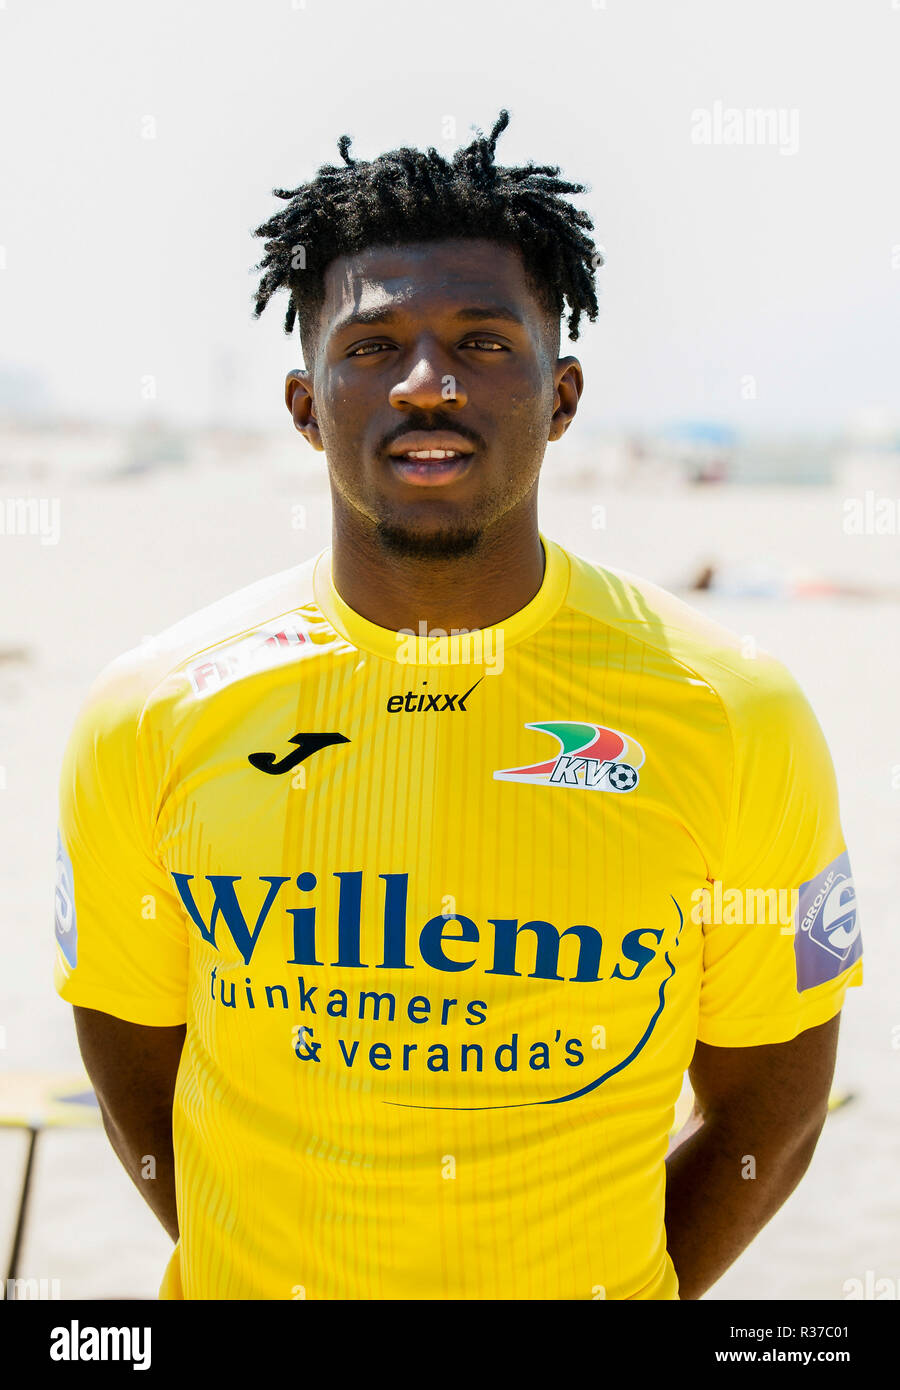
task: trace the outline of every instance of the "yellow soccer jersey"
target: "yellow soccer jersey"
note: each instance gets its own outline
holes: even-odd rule
[[[807,700],[785,667],[650,582],[585,561],[545,538],[546,571],[537,596],[497,628],[464,634],[392,633],[351,612],[332,585],[330,552],[220,602],[115,662],[99,680],[72,734],[62,772],[55,985],[63,999],[143,1025],[187,1025],[173,1114],[179,1235],[160,1296],[191,1299],[677,1299],[677,1277],[666,1251],[664,1158],[676,1100],[697,1039],[727,1048],[785,1041],[835,1015],[863,970],[854,896],[829,749]]]

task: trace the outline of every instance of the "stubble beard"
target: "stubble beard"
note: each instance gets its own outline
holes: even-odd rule
[[[484,529],[475,525],[463,525],[432,531],[422,531],[385,521],[379,521],[375,529],[376,539],[384,552],[396,558],[407,558],[437,561],[447,561],[469,556],[477,550],[481,542]]]

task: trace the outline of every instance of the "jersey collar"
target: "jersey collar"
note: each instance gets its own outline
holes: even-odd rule
[[[373,624],[349,607],[334,587],[331,547],[321,551],[315,564],[313,585],[316,604],[331,626],[354,647],[365,650],[382,658],[402,664],[433,665],[457,664],[483,665],[487,653],[496,654],[527,638],[549,621],[563,603],[569,585],[569,560],[564,548],[540,534],[545,557],[545,568],[540,590],[526,606],[493,627],[471,631],[454,636],[436,631],[429,633],[399,632]]]

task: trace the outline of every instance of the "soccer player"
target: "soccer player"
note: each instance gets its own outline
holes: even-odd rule
[[[341,137],[342,166],[324,166],[267,222],[256,313],[284,287],[307,367],[288,373],[285,398],[297,432],[328,457],[334,545],[309,561],[226,598],[112,663],[93,691],[71,737],[61,780],[56,988],[74,1007],[79,1040],[114,1150],[175,1242],[159,1294],[167,1299],[699,1299],[789,1196],[807,1168],[826,1114],[844,991],[861,980],[859,927],[832,763],[813,710],[785,667],[650,582],[572,553],[539,531],[536,491],[545,449],[572,425],[584,382],[577,358],[559,355],[561,315],[568,303],[570,339],[597,311],[592,222],[565,197],[585,190],[550,167],[496,165],[506,114],[450,159],[406,147],[359,162]],[[666,1158],[674,1108],[688,1067],[697,1103],[690,1135]]]

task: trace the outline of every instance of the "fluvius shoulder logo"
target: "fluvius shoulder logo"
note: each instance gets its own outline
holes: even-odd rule
[[[239,678],[292,657],[298,648],[311,652],[315,650],[309,632],[295,621],[277,629],[270,626],[254,630],[215,650],[215,656],[207,657],[188,668],[187,673],[196,696],[204,697]]]
[[[621,793],[632,791],[638,785],[640,768],[645,760],[644,750],[635,739],[616,730],[588,722],[552,721],[526,724],[525,728],[548,734],[558,742],[558,748],[553,757],[539,763],[493,771],[494,780],[519,782]]]

